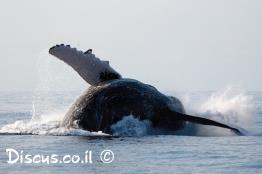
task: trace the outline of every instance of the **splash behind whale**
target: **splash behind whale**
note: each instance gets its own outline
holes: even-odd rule
[[[63,61],[72,67],[85,81],[91,85],[76,101],[71,107],[67,113],[62,123],[62,126],[67,127],[79,127],[85,130],[92,131],[102,131],[106,133],[111,133],[111,126],[121,120],[122,118],[131,114],[140,120],[150,120],[153,127],[164,130],[173,131],[185,128],[185,122],[190,122],[199,124],[216,126],[226,128],[231,130],[241,136],[241,132],[237,129],[233,127],[205,118],[187,115],[181,102],[176,98],[172,96],[167,96],[159,92],[157,89],[150,85],[132,79],[122,78],[121,75],[110,66],[108,61],[102,61],[93,54],[91,49],[85,52],[80,51],[67,45],[61,44],[50,48],[49,53]]]

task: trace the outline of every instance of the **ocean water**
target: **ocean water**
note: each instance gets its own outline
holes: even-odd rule
[[[246,136],[237,136],[225,129],[208,126],[201,126],[188,124],[185,130],[178,132],[173,135],[156,135],[151,133],[150,122],[146,121],[141,122],[135,119],[131,115],[113,126],[114,136],[107,135],[100,132],[90,132],[77,129],[67,129],[59,127],[59,123],[69,107],[81,93],[81,91],[67,92],[39,92],[34,91],[24,92],[0,92],[0,173],[97,173],[218,173],[262,173],[262,92],[246,92],[238,89],[228,88],[221,91],[189,92],[171,93],[182,100],[188,113],[211,118],[245,129]],[[57,155],[59,160],[67,155],[77,155],[84,159],[87,151],[91,152],[91,163],[87,163],[59,162],[31,162],[26,160],[24,156],[29,155],[33,161],[33,157],[39,155],[45,156]],[[110,162],[112,155],[104,156],[100,154],[105,150],[111,150],[114,155],[112,163],[103,163],[103,157]],[[12,148],[19,154],[15,155],[13,151],[11,160],[19,159],[12,164],[8,163],[9,157],[6,150]]]

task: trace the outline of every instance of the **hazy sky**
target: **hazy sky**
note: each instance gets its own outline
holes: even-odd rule
[[[82,49],[92,48],[94,53],[100,58],[109,60],[111,65],[125,77],[134,78],[154,85],[163,91],[187,90],[191,91],[200,90],[217,90],[233,84],[242,84],[246,90],[262,90],[262,4],[262,0],[146,0],[131,0],[127,1],[119,0],[96,0],[91,1],[87,0],[80,1],[76,0],[46,0],[42,1],[30,0],[17,1],[11,0],[2,0],[0,6],[0,44],[1,48],[0,57],[0,77],[1,83],[0,90],[33,90],[37,88],[46,88],[58,90],[72,90],[85,88],[86,84],[71,68],[55,59],[47,56],[47,49],[57,43],[66,43]]]

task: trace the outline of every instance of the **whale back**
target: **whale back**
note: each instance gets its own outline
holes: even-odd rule
[[[76,102],[72,105],[65,117],[63,121],[62,126],[69,127],[79,126],[86,130],[92,131],[96,131],[101,130],[108,133],[112,124],[116,123],[124,117],[130,115],[132,115],[140,120],[145,120],[145,119],[153,121],[156,118],[161,117],[162,113],[161,112],[162,110],[167,108],[175,102],[174,97],[173,99],[160,93],[157,89],[151,86],[132,79],[118,79],[120,80],[115,80],[108,83],[102,84],[99,86],[91,86],[83,95],[78,98]],[[181,128],[183,124],[182,120],[177,120],[173,123],[173,127],[177,128]],[[177,107],[178,111],[184,111],[182,104],[179,102],[181,104],[181,108]]]

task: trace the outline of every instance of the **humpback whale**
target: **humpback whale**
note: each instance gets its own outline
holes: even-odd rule
[[[131,114],[136,118],[140,120],[149,120],[154,128],[171,131],[179,130],[184,128],[187,122],[206,125],[216,126],[229,129],[238,135],[242,135],[242,133],[236,128],[210,119],[186,114],[184,107],[180,100],[172,96],[167,96],[158,91],[155,87],[152,86],[133,79],[124,78],[114,69],[109,65],[109,61],[102,60],[94,55],[91,48],[84,52],[73,48],[69,45],[60,44],[52,47],[49,49],[49,53],[61,60],[70,66],[91,86],[75,101],[66,114],[61,124],[61,126],[69,128],[71,127],[75,127],[90,131],[101,131],[111,134],[111,126],[121,120],[126,116]]]

